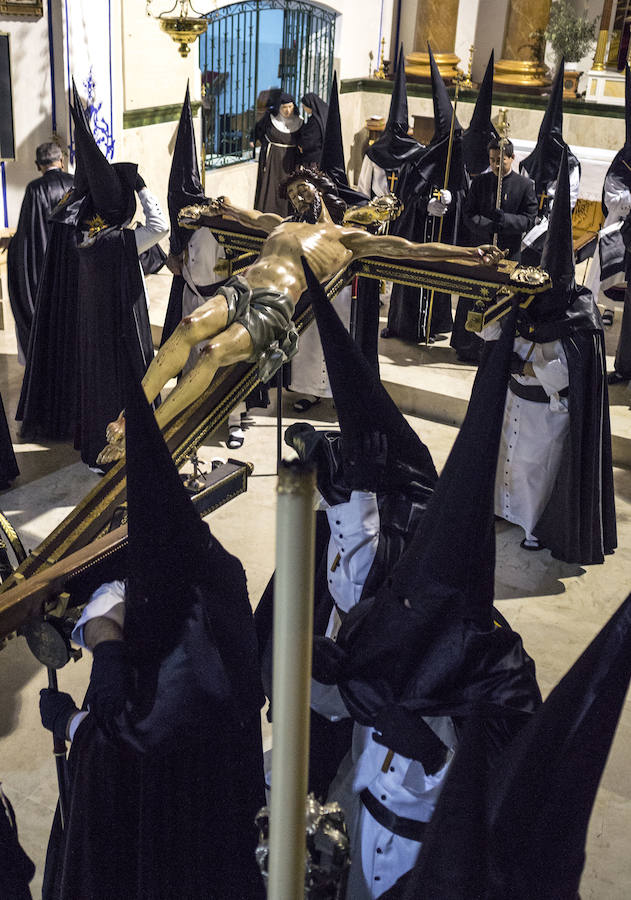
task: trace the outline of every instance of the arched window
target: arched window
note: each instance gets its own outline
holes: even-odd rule
[[[327,100],[333,72],[333,53],[336,13],[301,0],[245,0],[206,14],[208,29],[200,44],[200,66],[202,74],[203,113],[202,118],[206,167],[216,167],[252,158],[254,152],[251,146],[255,122],[263,115],[273,91],[279,88],[293,95],[297,101],[307,92],[315,92]]]

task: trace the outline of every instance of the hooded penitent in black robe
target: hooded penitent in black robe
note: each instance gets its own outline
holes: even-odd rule
[[[314,659],[322,677],[338,685],[347,708],[357,722],[383,730],[392,724],[389,746],[398,753],[398,740],[409,746],[412,713],[422,716],[451,716],[458,730],[464,718],[481,719],[491,744],[504,745],[541,702],[532,664],[518,637],[493,607],[495,547],[493,490],[512,340],[499,340],[485,370],[477,377],[464,424],[413,537],[383,584],[348,613],[343,622],[336,643],[319,641]],[[397,720],[408,720],[406,731],[397,736]]]
[[[345,466],[343,444],[379,433],[387,442],[387,454],[383,472],[373,484],[368,473],[362,489],[376,492],[379,520],[379,534],[375,555],[362,588],[362,597],[371,596],[384,581],[410,540],[431,496],[437,475],[429,450],[411,428],[381,384],[377,373],[344,327],[332,304],[327,300],[312,273],[307,270],[308,295],[312,303],[322,343],[341,431],[316,431],[306,423],[298,423],[287,430],[286,442],[296,450],[302,460],[316,465],[318,490],[330,508],[347,503],[352,497]],[[341,760],[350,747],[352,722],[348,719],[333,723],[312,709],[309,788],[324,799]],[[316,570],[314,590],[314,635],[325,635],[334,603],[329,587],[327,552],[332,531],[325,511],[316,513]],[[271,641],[273,610],[273,580],[268,586],[255,613],[267,691],[271,686]]]
[[[77,729],[69,757],[70,785],[66,827],[63,834],[56,819],[49,846],[44,889],[44,900],[111,900],[114,896],[136,900],[264,900],[264,887],[254,857],[257,836],[253,818],[264,801],[260,720],[262,696],[255,634],[243,567],[219,543],[194,511],[141,389],[137,384],[126,399],[127,449],[128,553],[120,575],[128,574],[125,608],[124,638],[133,675],[123,712],[109,716],[92,711]],[[90,705],[92,682],[85,701]]]
[[[416,866],[383,895],[385,900],[415,900],[420,897],[487,900],[577,900],[584,863],[587,831],[598,786],[606,763],[631,676],[631,600],[629,596],[518,734],[500,753],[488,755],[481,728],[469,727],[457,752],[426,836]]]
[[[420,244],[438,240],[441,219],[428,214],[427,207],[434,191],[447,187],[452,196],[452,201],[443,219],[441,242],[455,244],[462,243],[460,236],[460,216],[468,181],[462,149],[462,127],[455,120],[451,161],[447,183],[445,177],[453,109],[443,80],[429,47],[434,108],[435,130],[431,141],[419,157],[401,167],[395,192],[404,204],[404,212],[393,224],[390,232]],[[387,328],[382,336],[395,337],[411,342],[424,341],[435,334],[450,331],[452,326],[451,295],[423,289],[394,284],[391,296]],[[431,304],[431,325],[428,319]]]
[[[568,155],[568,165],[571,178],[575,181],[580,175],[580,163],[562,137],[563,121],[563,97],[564,63],[562,59],[552,85],[545,114],[540,127],[537,143],[531,153],[519,162],[519,171],[534,181],[540,217],[548,217],[549,201],[550,188],[554,185],[564,150]],[[530,246],[524,247],[522,254],[522,262],[526,265],[539,265],[545,241],[545,230]]]
[[[300,162],[305,165],[313,163],[319,166],[321,161],[328,111],[328,104],[321,99],[317,94],[311,92],[304,95],[301,101],[302,105],[312,110],[310,117],[302,126],[298,134],[298,142],[300,150]]]
[[[86,196],[78,215],[77,229],[82,233],[77,248],[77,285],[78,307],[77,325],[78,395],[75,445],[85,463],[94,467],[98,454],[105,444],[105,428],[122,410],[129,378],[140,379],[153,358],[153,346],[147,306],[134,232],[124,227],[131,219],[136,209],[135,189],[138,177],[136,164],[127,163],[109,164],[98,147],[82,113],[72,107],[75,130],[76,151],[81,170],[75,174],[75,187]],[[94,222],[101,222],[101,228],[94,228]]]
[[[408,134],[409,126],[408,106],[403,47],[401,46],[395,73],[388,118],[383,132],[377,140],[367,149],[360,179],[360,185],[370,197],[378,192],[371,190],[371,185],[363,186],[363,174],[366,168],[372,173],[375,167],[384,171],[389,193],[395,193],[399,173],[402,167],[419,159],[425,148],[413,137]]]
[[[41,276],[50,232],[49,215],[60,200],[72,186],[73,177],[57,168],[47,170],[41,177],[27,184],[16,231],[9,245],[7,256],[7,274],[9,298],[16,325],[18,341],[23,358],[26,358],[39,281]]]
[[[74,436],[76,422],[78,379],[77,340],[78,286],[77,223],[79,210],[85,198],[74,189],[66,203],[60,204],[52,213],[49,241],[38,292],[38,300],[32,325],[25,371],[16,419],[22,422],[21,434],[28,439],[68,440]]]
[[[602,322],[591,291],[575,286],[567,156],[564,152],[558,175],[557,198],[553,207],[541,262],[552,277],[553,289],[537,297],[531,305],[520,313],[517,329],[522,338],[537,343],[561,341],[567,359],[569,374],[568,404],[569,430],[564,444],[561,461],[547,505],[533,531],[541,544],[549,549],[553,556],[569,563],[584,565],[604,562],[604,554],[612,553],[617,544],[605,349]],[[545,440],[545,435],[532,435],[533,439]]]

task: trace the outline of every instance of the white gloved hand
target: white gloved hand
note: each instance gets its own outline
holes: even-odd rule
[[[452,200],[452,195],[450,191],[446,189],[441,189],[439,197],[440,201],[443,205],[447,207],[451,204]]]
[[[440,199],[436,197],[432,197],[428,202],[427,210],[428,214],[433,216],[440,217],[444,216],[447,211],[448,207],[440,201]]]

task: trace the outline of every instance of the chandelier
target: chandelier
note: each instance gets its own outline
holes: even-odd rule
[[[188,0],[176,0],[172,7],[158,15],[154,15],[151,9],[152,0],[146,0],[146,11],[148,16],[155,18],[160,22],[160,27],[179,45],[178,49],[181,56],[186,57],[190,52],[190,46],[197,38],[205,33],[207,29],[207,22]],[[179,5],[179,15],[172,15]],[[195,13],[194,17],[188,13]]]

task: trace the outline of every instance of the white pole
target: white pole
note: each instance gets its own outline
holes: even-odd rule
[[[282,463],[279,471],[277,507],[277,539],[274,608],[273,697],[273,736],[268,899],[273,900],[297,900],[304,897],[306,841],[305,828],[305,805],[307,790],[309,746],[309,718],[312,640],[315,523],[313,505],[315,477],[312,469],[298,462]]]

